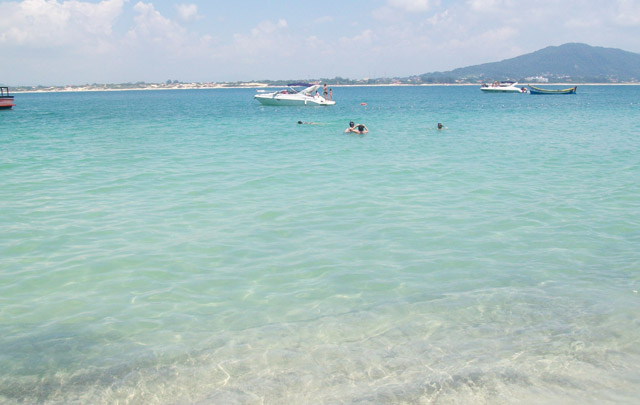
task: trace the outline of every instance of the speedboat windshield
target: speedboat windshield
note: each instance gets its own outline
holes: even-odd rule
[[[312,95],[320,86],[321,85],[313,85],[309,87],[308,87],[301,91],[302,94],[308,95]]]
[[[283,94],[295,94],[299,93],[299,91],[292,87],[288,87],[288,88],[281,90],[280,90],[276,93]]]
[[[288,83],[287,86],[292,87],[308,87],[312,86],[312,84],[303,82],[297,82],[293,83]]]

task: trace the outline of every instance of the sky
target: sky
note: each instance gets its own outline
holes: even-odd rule
[[[184,0],[32,0],[12,1],[0,0],[0,83],[10,86],[179,81],[186,82],[215,82],[293,79],[403,77],[502,60],[569,42],[578,42],[640,53],[640,0],[341,0],[212,0],[204,1]]]

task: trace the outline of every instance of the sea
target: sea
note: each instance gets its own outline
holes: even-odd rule
[[[639,403],[640,385],[640,86],[579,85],[576,95],[483,94],[477,86],[336,87],[332,85],[335,107],[271,107],[254,101],[255,89],[224,89],[40,93],[15,93],[15,108],[0,111],[0,404],[576,404]],[[345,134],[349,121],[367,125],[367,135]]]

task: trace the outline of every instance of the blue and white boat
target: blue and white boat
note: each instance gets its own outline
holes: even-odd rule
[[[577,86],[571,87],[572,88],[558,89],[546,89],[537,87],[529,84],[531,94],[575,94],[577,90]]]

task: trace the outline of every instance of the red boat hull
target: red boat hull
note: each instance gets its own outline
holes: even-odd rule
[[[13,102],[13,96],[8,96],[10,97],[0,97],[0,109],[9,108],[10,108],[16,105]]]

